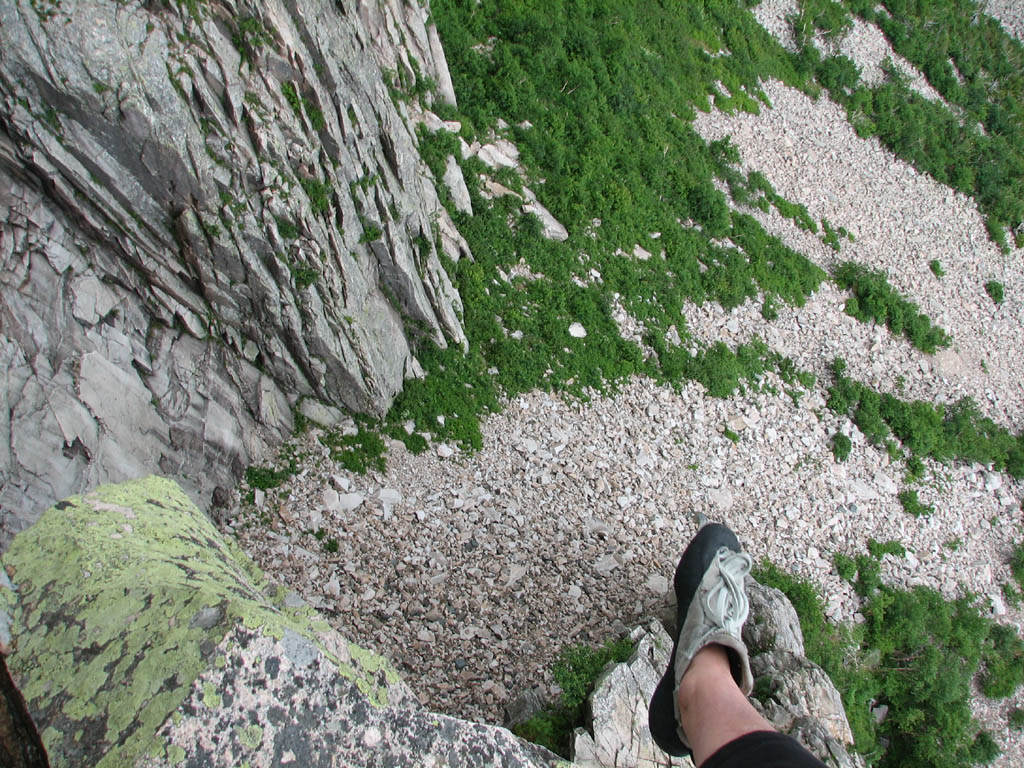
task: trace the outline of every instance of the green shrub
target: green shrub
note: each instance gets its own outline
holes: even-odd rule
[[[838,575],[845,580],[852,582],[856,577],[857,571],[857,566],[854,559],[842,553],[836,553],[834,556],[834,564]]]
[[[879,542],[873,539],[868,539],[867,548],[871,556],[877,559],[881,559],[884,554],[891,554],[897,557],[904,557],[906,554],[906,549],[900,542],[893,540]]]
[[[300,267],[290,266],[290,270],[295,282],[297,289],[303,290],[313,284],[318,278],[320,274],[318,270],[307,267]]]
[[[971,682],[978,677],[984,691],[1002,697],[1022,684],[1021,640],[1014,631],[983,617],[970,597],[949,601],[936,591],[922,587],[904,591],[881,584],[878,558],[887,551],[899,555],[903,549],[897,542],[869,543],[870,555],[834,557],[839,574],[850,581],[856,576],[855,590],[862,598],[863,625],[844,629],[826,621],[821,599],[810,583],[784,573],[768,562],[759,567],[755,578],[785,592],[797,610],[805,637],[806,656],[824,668],[840,691],[855,738],[855,748],[880,768],[937,766],[951,764],[985,764],[999,752],[992,739],[971,717]],[[879,724],[871,715],[872,706],[887,704],[888,716]]]
[[[243,61],[252,62],[255,58],[256,53],[259,48],[272,42],[272,38],[259,19],[251,16],[238,22],[238,29],[231,35],[232,43],[238,51]]]
[[[864,322],[884,323],[895,335],[903,334],[917,348],[929,354],[934,353],[939,347],[947,347],[951,340],[943,329],[933,325],[928,317],[919,312],[916,304],[900,296],[889,284],[884,272],[870,270],[853,262],[848,261],[839,265],[833,273],[838,286],[852,291],[853,297],[847,301],[845,309],[848,314]]]
[[[322,112],[316,104],[305,96],[300,94],[293,83],[286,82],[282,84],[282,93],[297,118],[301,121],[304,111],[314,130],[321,131],[327,126]]]
[[[904,510],[915,517],[932,514],[935,508],[931,505],[926,505],[921,503],[916,490],[909,489],[899,492],[898,498]]]
[[[992,240],[1005,249],[1007,227],[1017,229],[1024,214],[1024,130],[1019,116],[1024,112],[1024,84],[1019,75],[1024,48],[993,19],[979,12],[979,4],[973,0],[935,0],[928,2],[885,1],[883,14],[875,11],[876,4],[867,0],[848,0],[842,5],[867,21],[877,23],[897,53],[919,68],[943,97],[944,102],[931,101],[910,90],[907,80],[890,67],[889,81],[876,87],[859,86],[854,92],[837,99],[845,105],[850,120],[861,135],[877,135],[884,145],[925,173],[975,199],[986,218],[986,227]],[[796,58],[813,62],[821,58],[806,42]],[[801,14],[801,31],[807,26],[805,12]],[[819,73],[819,80],[824,82],[828,73]]]
[[[525,739],[544,746],[563,757],[569,758],[572,733],[575,728],[584,725],[586,703],[600,674],[609,663],[625,662],[632,655],[633,646],[627,637],[619,640],[611,640],[596,648],[584,645],[569,646],[561,651],[552,668],[553,677],[562,692],[558,701],[527,721],[513,728],[513,732]]]
[[[1024,730],[1024,709],[1018,707],[1011,710],[1008,717],[1009,725],[1016,730]]]
[[[831,448],[834,457],[837,462],[844,462],[850,455],[852,448],[852,442],[849,437],[838,432],[833,435]]]
[[[335,430],[327,431],[319,436],[319,441],[330,449],[330,457],[350,471],[365,474],[370,468],[383,472],[387,466],[384,456],[386,447],[374,425],[364,417],[357,417],[359,427],[356,435],[344,435]]]
[[[1009,565],[1013,576],[1019,587],[1024,591],[1024,542],[1016,545],[1011,554],[1009,560]]]
[[[331,195],[333,191],[332,185],[326,182],[322,182],[314,178],[299,178],[299,182],[309,198],[313,212],[324,213],[328,211],[330,207]]]
[[[275,220],[279,234],[286,239],[296,239],[299,235],[299,231],[296,225],[292,222],[281,217],[275,217]]]
[[[997,281],[993,280],[985,283],[985,291],[996,305],[1003,303],[1004,293],[1004,289],[1002,284]]]
[[[286,480],[294,474],[295,468],[287,468],[279,470],[266,467],[250,466],[245,471],[245,479],[250,488],[263,490],[278,487]]]
[[[942,267],[938,259],[934,259],[929,262],[929,267],[933,274],[938,278],[942,278],[946,274]]]
[[[980,413],[972,399],[964,398],[951,405],[937,406],[921,401],[905,402],[889,394],[881,395],[845,375],[845,362],[837,358],[831,366],[835,381],[828,389],[827,407],[839,414],[851,416],[872,443],[880,444],[889,436],[889,429],[918,460],[926,456],[943,462],[953,459],[992,465],[993,469],[1006,471],[1015,478],[1024,477],[1024,431],[1016,437]],[[915,462],[914,467],[924,469]]]

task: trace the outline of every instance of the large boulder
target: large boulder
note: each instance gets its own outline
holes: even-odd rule
[[[441,99],[455,100],[427,3],[210,0],[178,3],[14,0],[0,4],[0,368],[0,549],[48,505],[69,494],[153,472],[176,476],[205,506],[219,486],[222,500],[244,466],[257,460],[292,430],[292,408],[304,397],[374,415],[384,413],[408,375],[420,368],[412,355],[416,343],[465,345],[460,299],[442,263],[442,251],[455,261],[469,252],[436,195],[435,181],[419,156],[414,124],[400,84],[430,100],[415,83],[418,74],[439,84]]]
[[[53,766],[337,766],[467,765],[550,766],[558,758],[500,728],[427,712],[385,660],[350,643],[293,595],[269,586],[251,561],[217,531],[174,482],[153,477],[68,499],[51,508],[33,527],[17,536],[4,557],[0,580],[0,639],[7,647],[10,673],[23,694]]]

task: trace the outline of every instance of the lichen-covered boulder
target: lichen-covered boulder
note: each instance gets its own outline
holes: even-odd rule
[[[350,643],[287,591],[269,586],[256,567],[201,514],[174,482],[153,477],[67,499],[47,511],[36,525],[17,536],[3,559],[5,577],[0,581],[0,640],[10,648],[9,671],[24,695],[53,766],[184,766],[487,765],[526,766],[555,764],[558,758],[502,729],[426,712],[385,660]]]

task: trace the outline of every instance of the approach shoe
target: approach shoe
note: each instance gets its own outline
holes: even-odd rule
[[[754,685],[747,650],[741,638],[741,630],[749,612],[749,604],[744,589],[744,581],[751,568],[751,557],[742,551],[738,539],[727,526],[709,522],[698,531],[680,559],[674,577],[674,587],[677,600],[677,635],[668,666],[651,700],[649,707],[649,727],[654,740],[663,751],[674,756],[691,755],[691,749],[679,722],[676,697],[678,685],[696,654],[707,645],[716,643],[726,647],[733,677],[744,695],[749,695]]]

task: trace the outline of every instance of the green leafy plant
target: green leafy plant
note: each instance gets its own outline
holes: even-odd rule
[[[985,283],[985,291],[996,305],[1003,303],[1004,293],[1004,287],[999,281],[992,280]]]
[[[248,17],[238,22],[238,29],[231,35],[232,43],[238,51],[242,60],[251,63],[255,60],[258,49],[272,42],[272,37],[258,18]]]
[[[619,640],[610,640],[597,648],[584,645],[569,646],[561,651],[552,668],[553,678],[562,691],[558,701],[525,722],[513,728],[513,732],[525,739],[545,746],[563,757],[569,758],[571,737],[574,729],[585,724],[585,706],[600,674],[608,664],[627,661],[633,651],[633,646],[627,637]]]
[[[329,210],[333,189],[332,185],[326,182],[322,182],[314,178],[299,178],[299,183],[303,188],[310,200],[313,212],[324,213]]]
[[[900,558],[906,556],[906,549],[900,542],[893,540],[879,542],[873,539],[869,539],[867,546],[868,551],[873,558],[879,559],[886,554],[890,554]]]
[[[365,417],[357,416],[358,429],[356,434],[346,435],[336,430],[329,430],[319,434],[319,441],[329,449],[330,458],[350,471],[365,474],[370,468],[382,472],[386,467],[385,454],[385,445],[373,423]]]
[[[906,512],[916,517],[933,514],[935,508],[931,505],[926,505],[920,502],[917,491],[912,489],[908,489],[898,493],[898,499],[901,505]]]
[[[320,275],[318,270],[308,267],[290,266],[290,270],[298,290],[303,290],[316,282]]]
[[[308,118],[314,130],[321,131],[326,127],[326,122],[323,114],[319,107],[311,100],[298,92],[294,84],[286,81],[282,86],[282,93],[297,118],[301,120],[304,112]]]
[[[929,267],[933,274],[938,278],[942,278],[946,274],[942,267],[938,259],[934,259],[929,262]]]
[[[296,225],[292,222],[281,217],[275,217],[275,220],[279,234],[286,239],[296,239],[299,235],[299,231]]]
[[[837,462],[844,462],[850,455],[852,448],[852,440],[847,436],[838,432],[833,435],[831,448],[834,457]]]
[[[872,321],[885,324],[894,334],[906,336],[916,348],[927,353],[934,353],[938,348],[948,346],[950,342],[948,334],[942,329],[933,325],[927,316],[919,312],[916,304],[900,296],[889,284],[884,272],[871,270],[848,260],[837,267],[834,274],[837,284],[852,291],[853,297],[847,301],[845,311],[850,315],[864,322]]]
[[[1008,716],[1009,725],[1016,730],[1024,730],[1024,709],[1018,707],[1011,710]]]
[[[869,544],[870,554],[854,557],[835,555],[836,569],[844,579],[853,581],[865,620],[861,626],[839,627],[826,620],[822,600],[812,585],[765,562],[755,573],[758,580],[781,589],[790,598],[800,619],[808,657],[824,668],[840,690],[858,750],[879,768],[940,766],[951,760],[961,764],[985,764],[999,752],[993,740],[973,719],[970,708],[971,682],[977,677],[986,695],[1005,696],[1022,684],[1021,640],[1014,631],[983,616],[970,596],[950,601],[925,586],[903,591],[880,582],[879,558],[887,552],[900,555],[903,547],[894,542]],[[871,714],[871,708],[880,704],[888,706],[888,716],[879,723]]]
[[[845,362],[837,358],[831,366],[835,381],[828,389],[827,406],[836,413],[851,416],[858,427],[872,443],[881,445],[892,433],[915,458],[929,457],[943,462],[953,459],[992,465],[994,469],[1006,471],[1015,478],[1024,477],[1024,433],[1015,436],[982,415],[971,399],[965,398],[951,405],[934,405],[918,400],[907,402],[888,394],[882,395],[847,377]]]

